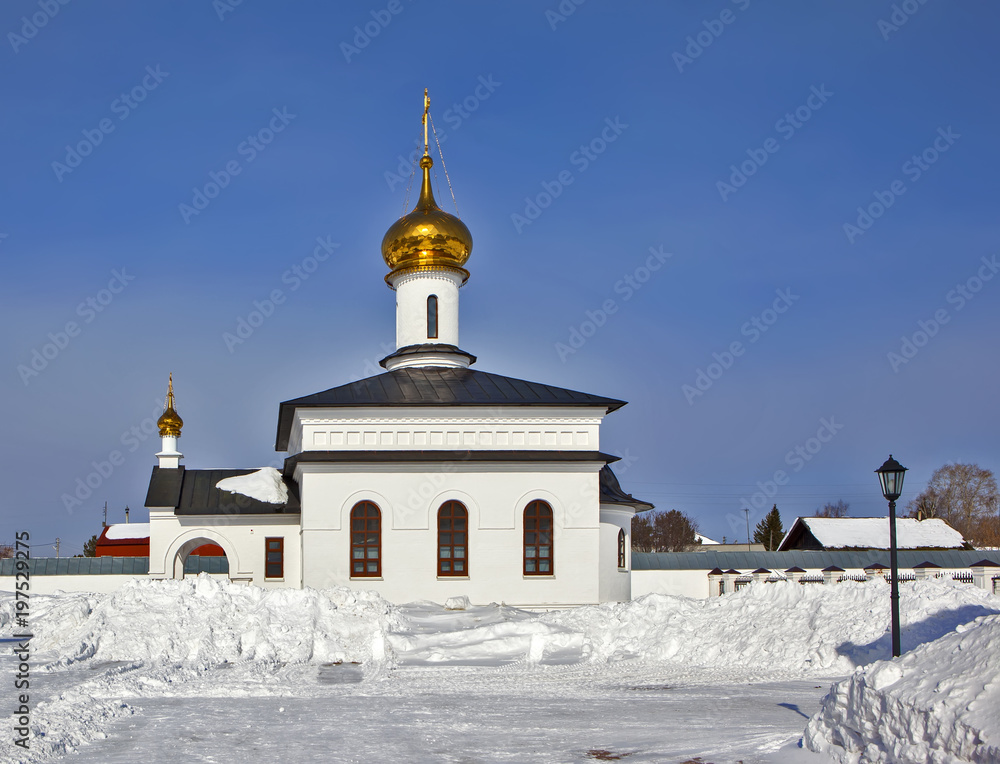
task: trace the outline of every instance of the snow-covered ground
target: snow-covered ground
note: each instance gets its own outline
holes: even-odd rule
[[[881,581],[823,586],[759,583],[726,597],[703,600],[651,595],[629,603],[536,614],[496,605],[449,610],[427,602],[395,607],[375,594],[346,590],[261,590],[200,576],[180,582],[137,581],[110,595],[33,596],[32,750],[26,757],[7,735],[0,739],[0,761],[158,762],[353,761],[626,761],[797,762],[854,761],[860,761],[946,762],[987,751],[971,761],[997,762],[1000,706],[1000,599],[968,585],[923,581],[902,586],[904,659],[894,664],[877,662],[888,655],[888,587]],[[0,597],[0,635],[12,633],[10,596]],[[12,689],[12,657],[0,659],[1,685]],[[918,726],[923,747],[893,743]],[[848,676],[829,696],[830,680]]]

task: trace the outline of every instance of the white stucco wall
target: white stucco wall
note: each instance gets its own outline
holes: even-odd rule
[[[463,277],[451,270],[409,272],[393,279],[396,293],[396,338],[397,348],[426,343],[439,343],[459,346],[459,289]],[[435,294],[438,299],[438,334],[436,338],[427,338],[427,297]]]
[[[59,591],[68,592],[109,593],[117,590],[128,581],[145,577],[128,574],[88,575],[75,574],[71,575],[33,575],[30,580],[31,586],[30,595],[50,595]],[[0,591],[12,593],[15,589],[15,576],[0,576]]]
[[[555,607],[599,602],[599,557],[600,545],[598,479],[601,463],[490,463],[460,462],[443,464],[299,464],[296,471],[302,503],[303,582],[311,587],[342,585],[376,590],[395,603],[427,598],[439,602],[454,596],[467,595],[473,603],[503,602],[516,606]],[[462,501],[469,513],[469,576],[465,579],[437,577],[437,510],[446,500]],[[382,512],[382,580],[364,577],[350,578],[350,509],[363,500],[374,502]],[[523,571],[523,510],[533,500],[545,500],[554,510],[554,576],[524,576]]]
[[[616,601],[628,601],[631,597],[631,578],[629,570],[631,566],[631,522],[634,512],[631,508],[612,505],[600,505],[600,568],[599,598],[601,602]],[[622,569],[618,568],[618,537],[621,530],[625,530],[626,542],[626,567]]]
[[[299,532],[299,516],[295,514],[245,515],[174,515],[172,510],[150,508],[150,578],[178,578],[182,576],[178,568],[178,553],[182,550],[189,551],[200,543],[214,543],[220,545],[226,553],[230,569],[229,578],[268,588],[291,586],[301,587],[301,546]],[[280,579],[265,579],[265,538],[280,537],[284,539],[284,576]]]
[[[606,411],[602,408],[482,407],[463,406],[429,409],[425,407],[361,408],[297,408],[290,434],[288,453],[315,450],[566,450],[600,450],[599,428]]]
[[[633,570],[631,578],[632,598],[637,598],[649,593],[659,593],[701,598],[716,596],[710,591],[709,568],[695,570]],[[836,585],[837,579],[842,576],[865,579],[865,570],[857,568],[851,568],[841,572],[835,573],[830,576],[832,584]],[[929,578],[938,575],[950,581],[953,574],[969,571],[967,569],[933,569],[926,574]],[[823,576],[822,570],[815,568],[807,571],[804,575],[814,579]],[[913,568],[899,568],[900,574],[908,576],[918,574]],[[743,570],[740,575],[750,575],[751,571]],[[727,576],[726,580],[735,579],[737,576]]]

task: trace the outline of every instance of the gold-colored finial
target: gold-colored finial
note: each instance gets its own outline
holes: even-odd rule
[[[472,246],[472,236],[465,224],[458,218],[440,209],[435,200],[431,184],[430,170],[434,163],[429,151],[429,134],[428,130],[430,101],[427,88],[425,88],[422,122],[424,131],[425,151],[419,162],[422,173],[422,182],[419,198],[413,210],[396,221],[385,234],[382,244],[382,255],[391,272],[386,278],[402,272],[444,268],[460,273],[464,282],[470,275],[463,267],[471,254]]]
[[[428,119],[430,100],[427,87],[425,88],[424,95],[424,110],[422,120],[424,135],[425,148],[424,155],[425,156],[429,157],[428,122]]]
[[[172,384],[172,372],[169,377],[167,397],[165,401],[164,412],[158,420],[157,423],[161,437],[180,437],[183,425],[183,421],[176,411],[175,406],[174,394]]]

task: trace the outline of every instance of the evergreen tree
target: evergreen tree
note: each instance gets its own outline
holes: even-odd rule
[[[85,557],[96,557],[96,548],[98,537],[94,535],[85,543],[83,548]]]
[[[755,543],[763,544],[768,551],[772,551],[777,548],[784,536],[784,532],[778,508],[775,504],[765,517],[759,522],[755,529],[753,539]]]

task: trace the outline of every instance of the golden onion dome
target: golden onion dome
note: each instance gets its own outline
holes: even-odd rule
[[[183,421],[174,408],[174,395],[172,385],[172,373],[169,379],[167,397],[165,403],[165,408],[164,412],[157,421],[158,430],[161,437],[180,437],[183,425]]]
[[[420,196],[414,209],[408,214],[398,219],[387,231],[381,245],[382,255],[386,263],[392,270],[386,280],[391,276],[402,272],[435,268],[447,268],[458,271],[467,279],[470,275],[462,266],[467,262],[473,247],[472,235],[466,225],[457,217],[441,210],[436,203],[431,186],[430,169],[433,165],[432,159],[426,152],[419,162],[423,175]]]

